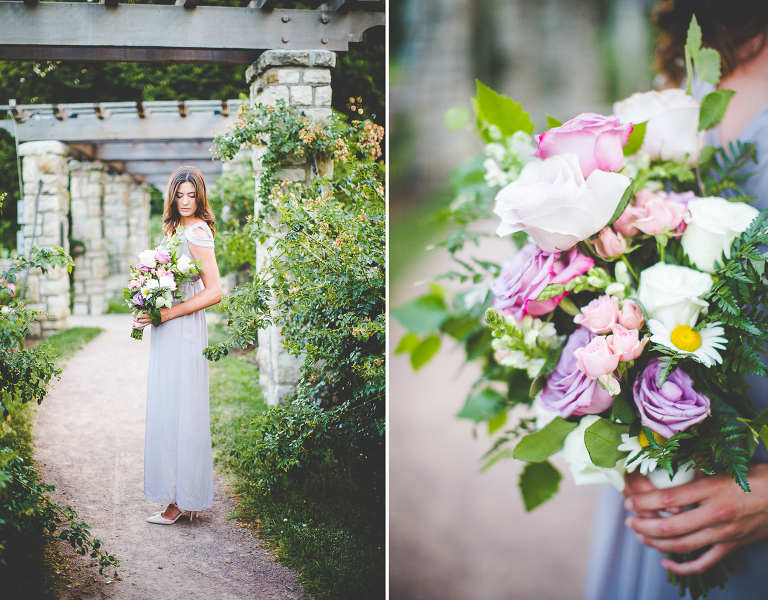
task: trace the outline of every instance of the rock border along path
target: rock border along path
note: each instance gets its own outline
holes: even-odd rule
[[[119,580],[98,577],[98,567],[86,567],[95,561],[74,555],[75,569],[68,575],[72,582],[61,590],[62,598],[113,598],[131,600],[229,600],[252,599],[307,600],[293,572],[278,563],[261,541],[235,520],[227,520],[235,507],[220,476],[216,476],[213,508],[201,513],[192,523],[185,518],[170,527],[145,523],[145,518],[163,507],[143,499],[143,462],[145,409],[150,329],[141,343],[129,338],[131,315],[70,317],[70,326],[98,326],[105,330],[67,362],[60,380],[41,405],[35,428],[36,457],[45,481],[56,486],[55,499],[75,509],[81,519],[92,525],[92,534],[104,542],[106,550],[120,559]]]

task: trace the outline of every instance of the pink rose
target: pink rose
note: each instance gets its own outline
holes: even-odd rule
[[[613,325],[618,321],[619,315],[619,305],[617,297],[604,295],[593,300],[581,310],[580,314],[575,316],[574,321],[577,324],[588,328],[593,332],[599,334],[604,334],[610,332]]]
[[[157,247],[155,250],[155,259],[158,263],[163,264],[167,263],[170,259],[170,254],[165,250],[161,247]]]
[[[610,258],[619,256],[625,252],[628,245],[621,233],[615,233],[611,227],[605,227],[600,233],[597,240],[593,241],[597,253],[604,258]]]
[[[619,171],[623,165],[623,148],[627,143],[633,128],[631,122],[622,126],[618,117],[607,117],[591,113],[583,113],[571,120],[540,135],[537,149],[532,155],[543,159],[568,153],[577,153],[583,175],[586,179],[596,168],[603,171]]]
[[[641,231],[649,235],[656,235],[664,233],[675,232],[682,226],[684,231],[685,225],[683,219],[691,214],[683,204],[669,200],[665,192],[654,192],[645,188],[636,193],[636,217],[634,226]]]
[[[611,406],[613,402],[613,397],[601,387],[595,379],[589,377],[577,367],[574,351],[578,349],[582,349],[596,336],[585,328],[578,328],[569,338],[562,352],[557,366],[549,378],[540,396],[541,401],[547,410],[559,412],[564,418],[570,415],[598,414],[602,412]]]
[[[7,287],[11,292],[12,297],[15,297],[16,286],[15,283],[9,283],[8,282]]]
[[[588,343],[586,347],[575,350],[574,355],[577,361],[578,368],[590,377],[594,379],[599,379],[603,376],[612,373],[617,367],[620,360],[620,355],[615,353],[604,336],[598,336]]]
[[[643,350],[649,339],[649,335],[645,335],[641,341],[639,338],[639,333],[637,329],[628,329],[618,324],[616,324],[611,327],[612,335],[607,337],[607,344],[611,347],[614,352],[619,354],[619,360],[622,362],[628,362],[637,358],[642,354]]]
[[[630,300],[624,300],[622,304],[618,319],[620,325],[628,329],[641,329],[644,324],[644,320],[642,311],[636,303]]]
[[[639,231],[648,235],[671,234],[669,233],[681,234],[685,229],[685,218],[691,215],[686,206],[689,197],[684,194],[669,195],[664,192],[656,192],[646,189],[636,192],[636,201],[629,205],[613,225],[618,232],[629,237],[636,235]]]
[[[511,262],[503,268],[500,274],[491,284],[491,291],[494,296],[493,306],[503,314],[511,314],[520,322],[526,314],[537,316],[549,313],[555,309],[566,293],[540,302],[535,301],[548,284],[564,284],[574,278],[587,272],[594,264],[594,260],[585,256],[576,247],[568,253],[547,253],[533,244],[529,244],[520,250]]]
[[[137,263],[135,267],[137,271],[140,271],[146,273],[151,271],[152,269],[149,267],[140,262],[138,263]]]
[[[140,287],[141,285],[140,281],[137,279],[129,282],[129,288],[132,289],[136,289]]]

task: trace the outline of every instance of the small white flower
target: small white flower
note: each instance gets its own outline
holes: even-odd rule
[[[725,332],[718,322],[708,324],[698,331],[693,330],[698,316],[695,312],[691,318],[687,307],[683,312],[681,318],[675,318],[675,314],[671,311],[661,311],[660,316],[662,320],[650,319],[648,325],[652,333],[651,341],[671,349],[680,354],[687,355],[708,367],[716,363],[722,363],[722,358],[717,350],[725,349],[728,340],[723,336]]]
[[[3,314],[7,314],[10,312],[10,308],[7,306],[3,306],[0,310]]]
[[[618,283],[612,283],[607,286],[605,290],[606,295],[615,296],[620,299],[623,299],[626,295],[626,288],[624,284],[616,282]],[[619,264],[624,264],[623,262]]]
[[[152,249],[150,250],[146,250],[138,255],[139,259],[142,264],[150,268],[156,268],[155,251],[156,250]]]
[[[620,459],[614,468],[604,468],[598,467],[592,462],[584,440],[584,435],[587,428],[600,418],[598,415],[585,415],[580,421],[578,427],[568,434],[565,440],[563,449],[559,453],[568,465],[576,485],[610,482],[619,492],[624,490],[624,460]]]
[[[629,461],[649,443],[646,437],[641,431],[640,436],[631,436],[628,434],[621,434],[622,443],[616,448],[620,451],[629,452],[628,456],[625,463],[629,463]],[[641,474],[646,475],[655,470],[659,459],[644,456],[640,459],[625,465],[628,472],[634,472],[639,466]]]

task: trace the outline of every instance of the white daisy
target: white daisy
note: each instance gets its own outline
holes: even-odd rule
[[[698,314],[695,310],[691,317],[687,307],[676,321],[673,311],[663,311],[660,316],[662,320],[650,319],[648,325],[652,334],[651,341],[671,349],[680,354],[687,355],[708,367],[723,361],[717,349],[725,349],[727,341],[723,336],[725,332],[719,321],[708,324],[698,331],[693,330]]]
[[[650,444],[645,434],[641,432],[639,436],[631,436],[628,434],[621,434],[622,443],[616,449],[630,453],[625,462],[625,467],[628,472],[633,472],[639,467],[642,475],[647,475],[656,469],[658,459],[648,457],[647,455],[638,460],[633,461],[629,465],[630,460],[645,447]],[[665,439],[657,434],[653,435],[660,444]]]

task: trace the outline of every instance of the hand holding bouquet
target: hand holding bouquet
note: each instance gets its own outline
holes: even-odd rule
[[[531,510],[555,494],[562,476],[548,459],[557,453],[567,464],[576,484],[608,482],[623,491],[625,473],[638,469],[659,486],[693,475],[693,468],[711,475],[721,468],[748,494],[747,462],[759,444],[768,442],[768,410],[758,416],[746,394],[745,374],[768,375],[759,353],[768,345],[768,281],[765,275],[766,215],[749,206],[740,186],[750,162],[756,162],[754,144],[733,144],[727,149],[704,146],[704,134],[722,120],[732,92],[717,89],[699,101],[681,89],[636,94],[614,106],[614,116],[582,114],[563,124],[550,117],[547,131],[531,140],[534,126],[520,105],[478,83],[477,118],[489,158],[460,170],[467,186],[442,217],[457,227],[444,243],[461,268],[445,276],[472,287],[455,294],[433,281],[430,293],[394,313],[410,329],[396,351],[410,353],[414,368],[424,364],[438,350],[442,332],[465,344],[468,358],[482,362],[482,374],[459,416],[486,423],[493,440],[487,465],[510,456],[527,462],[519,483],[526,509]],[[481,235],[465,225],[488,216],[491,208],[499,221],[496,234],[513,238],[518,248],[503,266],[456,254]],[[713,50],[701,48],[701,35],[694,19],[688,35],[688,81],[719,81],[719,58]],[[719,564],[703,575],[670,578],[696,598],[728,580]],[[530,415],[508,424],[510,410],[521,403],[532,407]],[[480,174],[489,185],[478,191]],[[689,555],[674,559],[685,563],[696,557]]]
[[[180,286],[184,283],[192,281],[192,276],[200,272],[201,266],[200,261],[192,261],[181,253],[182,244],[178,228],[176,233],[166,238],[155,248],[143,251],[139,255],[139,262],[131,268],[131,276],[128,286],[123,288],[125,301],[131,308],[135,319],[143,312],[151,316],[153,326],[159,326],[162,321],[160,309],[164,307],[171,308],[174,300],[183,301]],[[143,339],[143,329],[133,328],[131,338],[139,340]]]

